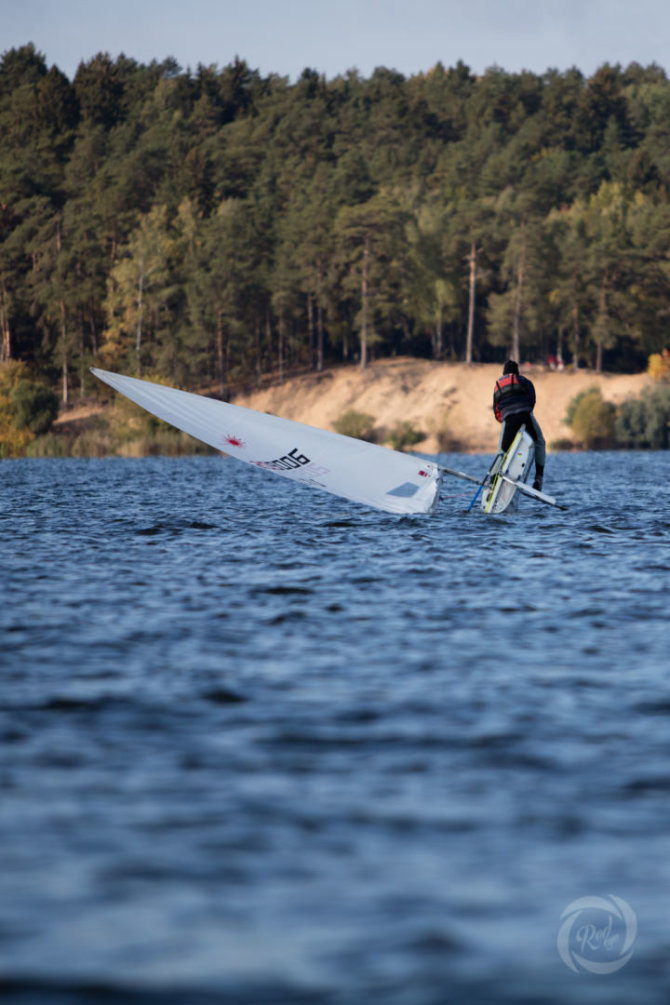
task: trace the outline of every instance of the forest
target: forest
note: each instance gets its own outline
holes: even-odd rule
[[[660,67],[604,65],[588,79],[579,70],[509,73],[496,66],[477,77],[462,63],[409,77],[381,67],[365,80],[354,70],[330,80],[307,68],[295,83],[278,75],[262,76],[243,61],[185,71],[172,59],[147,65],[102,53],[80,64],[72,82],[30,44],[4,52],[0,66],[0,364],[54,392],[65,405],[94,392],[90,364],[226,395],[235,387],[347,361],[365,367],[371,359],[401,354],[471,363],[513,358],[616,371],[644,370],[649,356],[670,345],[670,83]]]

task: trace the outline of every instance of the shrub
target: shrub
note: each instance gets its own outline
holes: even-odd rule
[[[670,353],[666,347],[661,351],[663,352],[650,355],[648,361],[648,372],[651,377],[662,382],[670,382]]]
[[[449,416],[449,409],[445,409],[443,413],[436,418],[434,429],[439,453],[456,453],[466,449],[462,440],[455,430]]]
[[[34,438],[29,430],[18,430],[10,423],[4,421],[4,403],[2,397],[0,397],[0,458],[20,457],[24,455],[29,444]]]
[[[38,434],[49,429],[58,412],[58,397],[47,388],[31,379],[29,370],[24,362],[10,361],[0,366],[0,457],[22,456],[28,446]]]
[[[398,422],[389,433],[387,438],[390,446],[396,450],[402,450],[415,445],[424,438],[423,433],[417,429],[409,420]]]
[[[552,441],[548,444],[549,448],[552,452],[556,452],[575,451],[575,445],[574,441],[566,437],[560,437],[557,439]]]
[[[668,449],[670,429],[670,386],[664,385],[644,390],[640,397],[624,401],[620,408],[615,425],[615,432],[618,445],[630,449]]]
[[[374,418],[368,414],[360,412],[351,409],[344,412],[333,424],[333,428],[340,434],[374,443]]]
[[[616,413],[616,407],[610,402],[605,401],[599,388],[594,386],[581,392],[572,399],[569,406],[565,421],[572,428],[577,439],[585,449],[593,450],[611,448],[614,444],[614,433]]]
[[[58,415],[59,405],[58,396],[48,388],[25,378],[18,381],[9,393],[14,406],[13,424],[18,430],[27,429],[38,436],[48,431]]]

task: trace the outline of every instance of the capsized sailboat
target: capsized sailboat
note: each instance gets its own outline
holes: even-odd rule
[[[479,497],[481,509],[487,514],[500,514],[514,511],[518,503],[517,492],[558,509],[568,511],[567,506],[557,502],[555,498],[526,484],[534,457],[534,442],[523,427],[517,434],[507,452],[497,454],[483,480],[471,475],[439,464],[440,471],[477,484],[478,489],[469,506],[468,511],[472,509]]]
[[[439,497],[441,470],[437,464],[373,444],[276,416],[262,413],[208,397],[96,368],[90,368],[95,376],[154,415],[199,440],[241,461],[301,483],[390,513],[409,514],[430,512],[436,507]]]
[[[500,453],[489,472],[489,484],[481,499],[481,509],[487,513],[501,513],[514,510],[518,503],[517,490],[520,484],[525,484],[529,476],[534,457],[534,442],[523,426],[517,433],[511,445],[504,455]]]

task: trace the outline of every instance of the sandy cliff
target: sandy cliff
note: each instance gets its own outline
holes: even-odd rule
[[[438,433],[446,434],[454,450],[485,453],[495,451],[499,429],[491,409],[493,386],[502,369],[496,364],[479,364],[471,366],[402,358],[375,362],[364,371],[354,367],[336,369],[292,379],[283,385],[234,398],[236,404],[279,415],[329,430],[343,412],[351,408],[372,415],[377,429],[383,432],[402,420],[409,420],[426,435],[424,441],[416,448],[430,453],[438,451]],[[600,387],[604,398],[615,403],[636,395],[652,381],[645,375],[599,375],[586,370],[560,372],[530,369],[522,371],[533,380],[537,393],[536,414],[548,443],[571,438],[570,430],[563,422],[570,401],[577,393],[594,385]]]

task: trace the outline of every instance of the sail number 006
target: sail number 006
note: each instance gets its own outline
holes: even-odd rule
[[[275,471],[282,471],[295,469],[310,463],[310,459],[303,454],[298,454],[298,448],[296,447],[286,455],[274,460],[266,462],[262,461],[256,462],[257,466]]]

